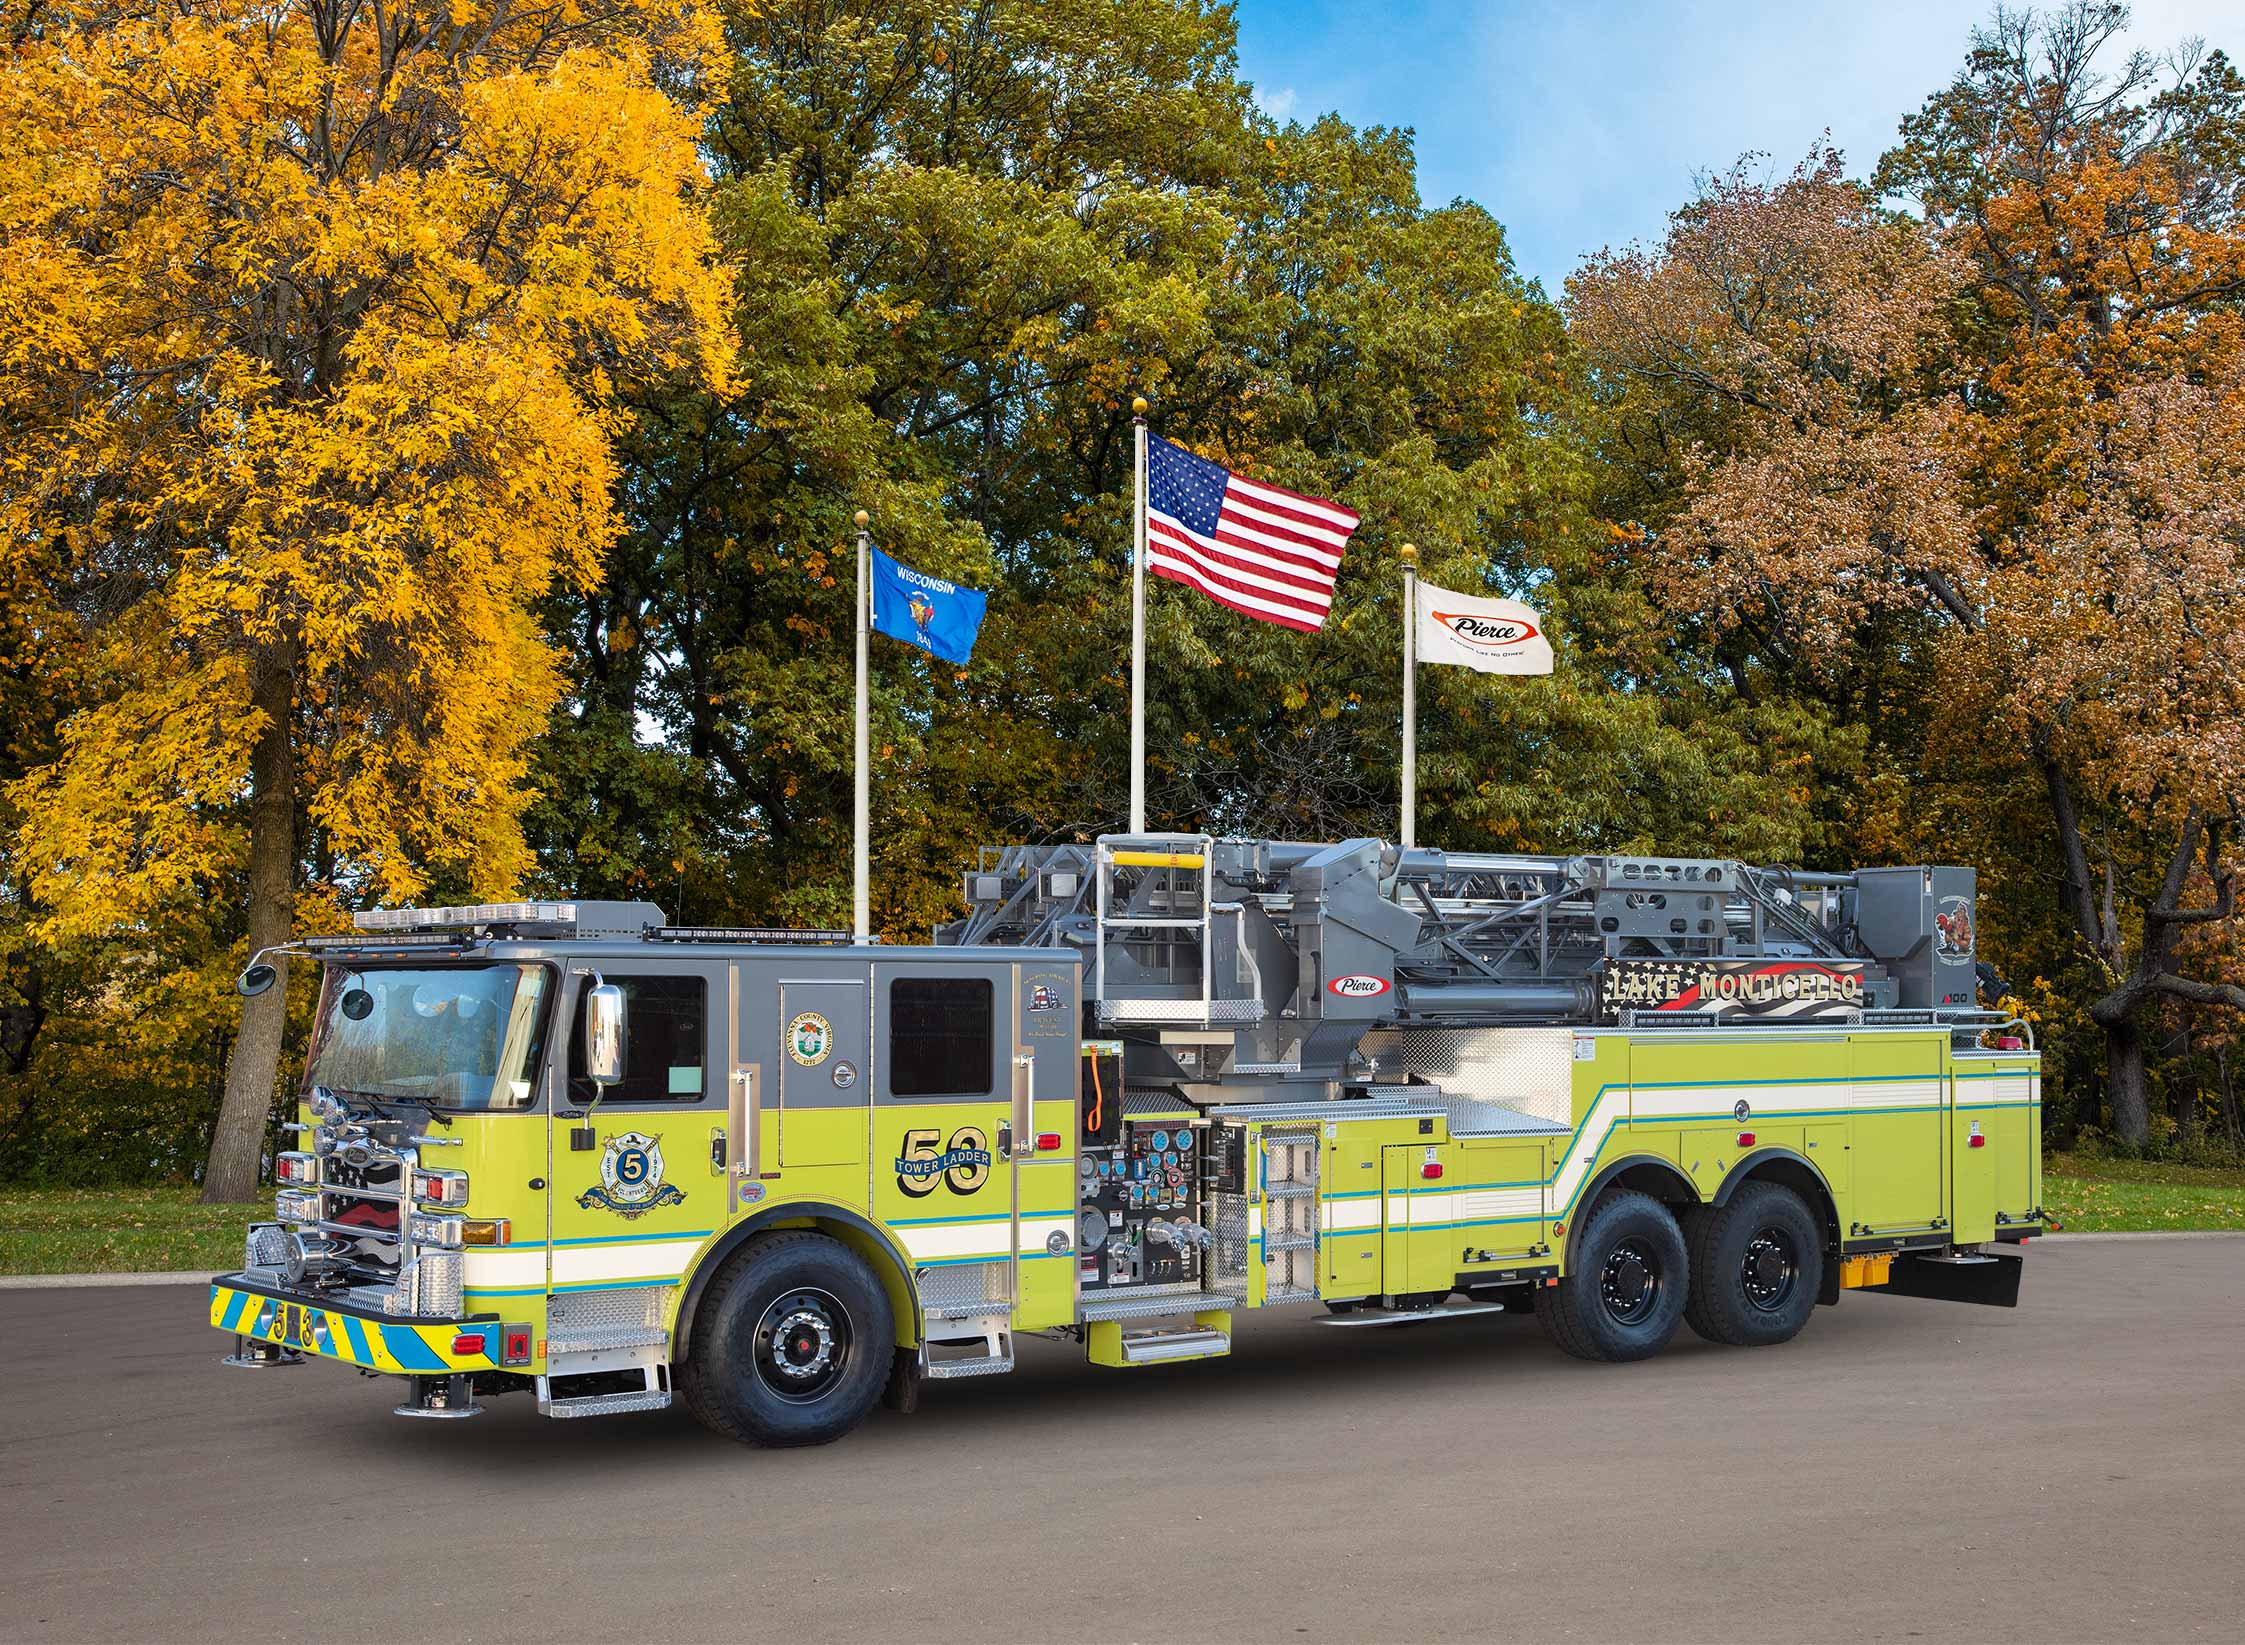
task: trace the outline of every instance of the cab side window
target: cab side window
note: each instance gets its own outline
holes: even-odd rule
[[[994,1062],[994,986],[988,978],[897,978],[890,983],[888,1069],[889,1090],[897,1097],[984,1097],[991,1094]]]
[[[699,1102],[707,1089],[706,982],[701,977],[610,976],[605,979],[621,989],[625,997],[627,1030],[624,1080],[608,1089],[604,1102]],[[570,1045],[570,1100],[576,1107],[591,1102],[597,1091],[586,1071],[584,1040],[585,998],[580,994]]]

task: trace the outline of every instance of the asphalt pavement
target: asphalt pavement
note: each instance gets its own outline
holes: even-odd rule
[[[510,1395],[465,1423],[389,1417],[395,1387],[329,1364],[265,1373],[225,1369],[199,1294],[177,1287],[0,1292],[0,1640],[785,1641],[1632,1639],[2236,1640],[2245,1602],[2245,1241],[2151,1239],[2074,1245],[2036,1243],[2017,1311],[1852,1295],[1779,1350],[1723,1350],[1687,1335],[1651,1363],[1607,1368],[1563,1359],[1529,1318],[1492,1316],[1402,1328],[1329,1328],[1301,1309],[1245,1317],[1230,1359],[1125,1372],[1089,1368],[1073,1345],[1029,1341],[1014,1375],[931,1386],[917,1415],[883,1413],[832,1448],[758,1453],[710,1438],[678,1411],[557,1424]]]

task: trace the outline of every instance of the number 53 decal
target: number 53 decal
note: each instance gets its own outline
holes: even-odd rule
[[[972,1125],[956,1128],[940,1152],[937,1145],[942,1133],[936,1128],[916,1129],[905,1133],[902,1155],[894,1162],[899,1190],[912,1197],[925,1197],[934,1191],[939,1175],[956,1194],[974,1194],[989,1177],[991,1162],[986,1132]]]

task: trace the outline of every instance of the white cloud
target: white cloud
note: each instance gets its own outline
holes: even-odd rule
[[[1256,99],[1263,110],[1275,120],[1283,123],[1291,118],[1299,100],[1299,95],[1295,87],[1289,86],[1268,92],[1258,91]]]

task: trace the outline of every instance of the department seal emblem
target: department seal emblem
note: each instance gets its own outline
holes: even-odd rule
[[[579,1195],[578,1204],[585,1208],[601,1207],[633,1220],[658,1207],[681,1203],[686,1196],[679,1187],[663,1182],[664,1160],[658,1140],[644,1133],[628,1132],[610,1137],[600,1164],[601,1182]]]

